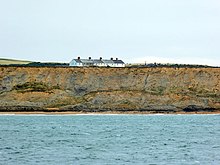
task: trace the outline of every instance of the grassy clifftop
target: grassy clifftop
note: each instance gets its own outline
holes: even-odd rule
[[[32,62],[30,61],[16,60],[12,59],[6,59],[0,58],[0,65],[5,65],[18,64],[27,64]]]

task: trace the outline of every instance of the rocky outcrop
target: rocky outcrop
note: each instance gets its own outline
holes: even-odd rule
[[[194,105],[190,105],[183,109],[184,112],[211,112],[215,111],[215,108],[210,107],[206,107]]]
[[[40,107],[30,106],[0,106],[0,112],[8,112],[6,111],[15,112],[26,112],[41,111],[46,111],[46,109]]]
[[[67,68],[33,67],[0,67],[0,107],[5,107],[6,111],[9,111],[15,107],[36,107],[32,109],[37,111],[41,109],[56,108],[61,111],[101,111],[139,111],[170,112],[179,112],[184,110],[186,112],[197,111],[202,108],[205,111],[216,110],[220,110],[220,68],[132,68]]]

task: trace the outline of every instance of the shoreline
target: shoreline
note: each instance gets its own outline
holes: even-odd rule
[[[164,113],[158,112],[146,112],[134,111],[126,112],[116,111],[98,112],[75,112],[71,111],[59,112],[53,112],[35,111],[31,111],[27,112],[23,111],[17,112],[19,111],[13,112],[14,111],[10,111],[8,112],[0,112],[0,115],[39,115],[37,114],[42,115],[40,114],[45,115],[115,115],[151,115],[153,114],[158,115],[181,115],[198,114],[220,114],[220,111],[206,112],[202,111],[198,112],[170,112]]]

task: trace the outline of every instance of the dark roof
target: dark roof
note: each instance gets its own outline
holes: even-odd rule
[[[82,64],[83,63],[86,63],[93,64],[93,60],[87,59],[81,59]]]
[[[73,59],[78,63],[82,63],[80,59]]]
[[[96,63],[103,63],[103,61],[99,59],[94,59],[93,62]]]
[[[114,64],[113,60],[107,60],[103,59],[102,61],[106,64]]]
[[[123,64],[125,63],[121,60],[113,60],[114,63],[119,64]]]
[[[73,59],[78,63],[84,63],[91,64],[98,63],[113,64],[123,64],[125,63],[121,60],[114,60],[100,59],[102,60],[98,59]]]

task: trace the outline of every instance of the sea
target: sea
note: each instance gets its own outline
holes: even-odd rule
[[[199,164],[206,165],[220,165],[220,115],[140,115],[98,115],[88,114],[86,115],[0,115],[0,165],[7,165],[66,165],[124,165],[130,164],[151,165],[195,165]]]

